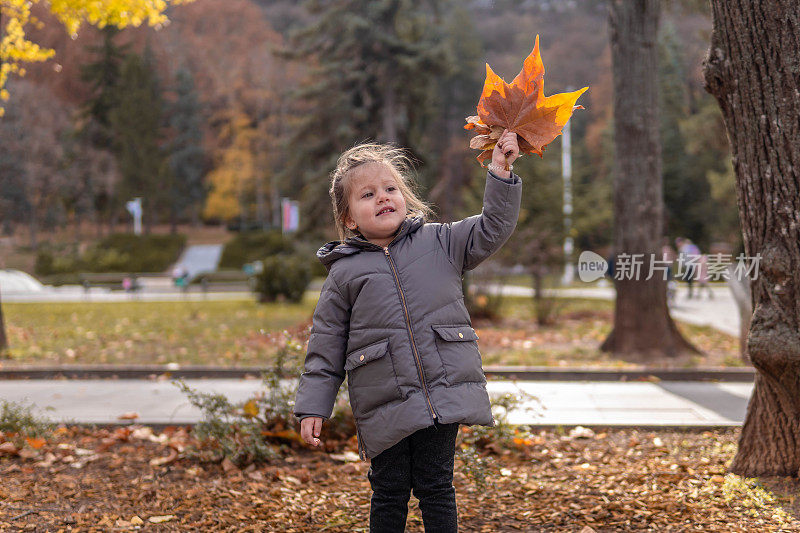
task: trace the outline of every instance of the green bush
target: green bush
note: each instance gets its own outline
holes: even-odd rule
[[[0,433],[7,439],[12,441],[19,449],[23,446],[27,438],[49,438],[55,426],[54,422],[45,417],[40,417],[34,413],[34,405],[15,402],[0,399]]]
[[[47,249],[38,252],[35,267],[35,273],[41,276],[49,276],[83,272],[102,273],[125,272],[162,272],[175,262],[186,243],[186,235],[151,235],[113,234],[90,247],[80,256],[73,253],[55,254],[53,250]]]
[[[87,251],[87,256],[91,259],[91,264],[85,262],[86,270],[92,272],[163,272],[177,260],[186,243],[186,235],[178,234],[155,234],[138,236],[133,234],[126,233],[110,235],[97,244],[94,255]]]
[[[276,301],[280,296],[291,302],[300,302],[311,281],[311,267],[307,257],[296,254],[279,254],[262,259],[263,269],[256,277],[256,284],[255,289],[260,303]]]
[[[53,254],[48,251],[41,251],[37,254],[34,266],[34,273],[45,276],[51,275],[56,273],[54,270],[54,259]]]
[[[252,231],[239,234],[226,244],[221,255],[219,269],[241,269],[244,265],[268,256],[281,253],[290,253],[294,251],[294,243],[292,238],[286,237],[278,230],[270,231]]]

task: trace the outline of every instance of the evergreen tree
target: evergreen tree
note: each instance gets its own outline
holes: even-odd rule
[[[731,244],[737,254],[744,250],[742,230],[740,223],[735,187],[736,178],[731,160],[729,145],[722,114],[716,101],[708,92],[703,92],[697,100],[697,111],[680,121],[681,130],[685,139],[689,165],[698,172],[703,172],[708,183],[710,200],[700,205],[711,205],[705,215],[707,236],[710,241],[722,241]]]
[[[87,101],[81,111],[81,116],[83,120],[81,132],[88,137],[91,143],[98,148],[111,150],[113,146],[113,134],[110,122],[110,113],[117,105],[122,64],[125,58],[129,45],[118,46],[113,40],[121,31],[113,26],[107,26],[102,30],[103,40],[102,45],[87,48],[97,56],[95,60],[80,67],[81,79],[90,85],[92,95]]]
[[[191,212],[191,220],[194,225],[199,224],[199,213],[205,194],[203,179],[205,167],[205,153],[202,146],[202,116],[193,76],[186,68],[180,68],[177,73],[177,98],[172,107],[172,112],[169,123],[174,135],[169,161],[171,172],[170,205],[171,224],[174,232],[178,217],[183,216],[188,208]]]
[[[667,18],[662,27],[659,41],[659,79],[660,133],[662,141],[662,167],[665,213],[665,233],[673,237],[687,236],[704,248],[709,244],[709,217],[713,210],[710,199],[710,189],[706,175],[706,167],[701,167],[688,154],[686,148],[686,137],[681,129],[681,123],[689,114],[685,69],[681,54],[681,46],[673,24]]]
[[[19,126],[19,121],[22,110],[19,105],[12,104],[7,107],[5,116],[0,121],[0,138],[3,142],[3,148],[0,152],[0,221],[2,234],[11,234],[14,224],[22,221],[27,217],[31,207],[25,192],[26,186],[26,172],[24,162],[25,155],[24,140],[24,131]]]
[[[163,113],[163,102],[152,56],[148,46],[143,57],[133,53],[128,54],[122,66],[117,105],[109,114],[110,123],[114,132],[115,144],[122,180],[117,195],[120,200],[126,201],[136,197],[142,197],[144,229],[148,234],[153,224],[157,220],[157,213],[163,209],[167,201],[168,166],[166,157],[160,145]]]
[[[471,13],[461,5],[456,5],[447,14],[446,20],[443,24],[443,46],[447,59],[446,69],[435,81],[436,86],[435,101],[431,107],[435,110],[429,122],[422,144],[428,149],[428,164],[421,170],[419,178],[423,186],[430,191],[429,199],[437,207],[440,220],[447,221],[459,219],[463,208],[470,211],[464,213],[464,217],[474,213],[475,205],[465,206],[463,191],[469,189],[474,197],[479,198],[477,207],[479,211],[482,200],[484,185],[483,175],[477,171],[476,152],[469,148],[469,138],[463,127],[465,117],[475,114],[477,101],[482,89],[484,78],[483,50],[479,39],[465,39],[463,35],[478,35]]]
[[[114,134],[111,126],[110,113],[117,105],[122,64],[130,45],[116,45],[115,38],[121,31],[114,26],[107,26],[102,29],[103,41],[101,45],[87,47],[95,57],[93,61],[80,67],[81,79],[90,86],[91,95],[82,108],[76,126],[76,134],[81,140],[102,151],[106,151],[110,154],[115,154]],[[98,222],[98,234],[100,230],[100,221],[105,220],[113,227],[122,208],[123,201],[115,194],[114,187],[98,182],[86,192],[91,196],[91,204]]]
[[[289,94],[295,116],[292,131],[285,136],[282,154],[285,158],[278,179],[287,189],[282,194],[302,197],[301,230],[319,229],[329,225],[328,217],[320,217],[319,213],[330,213],[327,178],[339,154],[356,143],[368,140],[391,142],[408,149],[417,160],[426,161],[426,155],[421,140],[431,114],[436,78],[445,70],[447,59],[443,51],[441,11],[448,4],[416,1],[386,0],[349,0],[333,3],[316,0],[306,3],[307,10],[318,15],[316,22],[291,34],[289,46],[277,53],[283,57],[305,61],[310,65],[309,82]]]

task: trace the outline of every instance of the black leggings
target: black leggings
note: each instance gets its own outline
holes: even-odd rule
[[[408,503],[412,489],[419,502],[426,533],[457,533],[457,510],[453,480],[455,443],[460,423],[436,424],[417,431],[371,459],[368,477],[373,491],[370,509],[370,533],[399,533],[404,531],[408,512]]]

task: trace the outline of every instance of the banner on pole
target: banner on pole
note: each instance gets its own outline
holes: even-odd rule
[[[285,233],[297,231],[299,224],[299,202],[291,200],[287,198],[282,198],[282,232]]]

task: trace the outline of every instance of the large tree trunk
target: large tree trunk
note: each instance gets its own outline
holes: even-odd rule
[[[706,90],[716,98],[721,108],[731,147],[740,217],[746,257],[761,256],[757,278],[751,280],[751,295],[754,308],[747,349],[757,374],[737,452],[729,471],[746,476],[778,475],[797,476],[800,468],[800,320],[800,126],[800,14],[795,0],[712,0],[713,26],[710,47],[704,63]]]
[[[663,224],[663,199],[658,109],[658,54],[657,42],[660,0],[611,0],[609,14],[614,86],[614,136],[616,149],[614,175],[614,197],[616,272],[621,275],[625,256],[642,261],[640,271],[617,280],[613,331],[600,347],[604,350],[633,359],[644,361],[666,356],[675,356],[685,351],[698,352],[680,334],[669,315],[666,300],[666,281],[662,272],[656,269],[650,277],[650,262],[653,257],[659,261]]]

